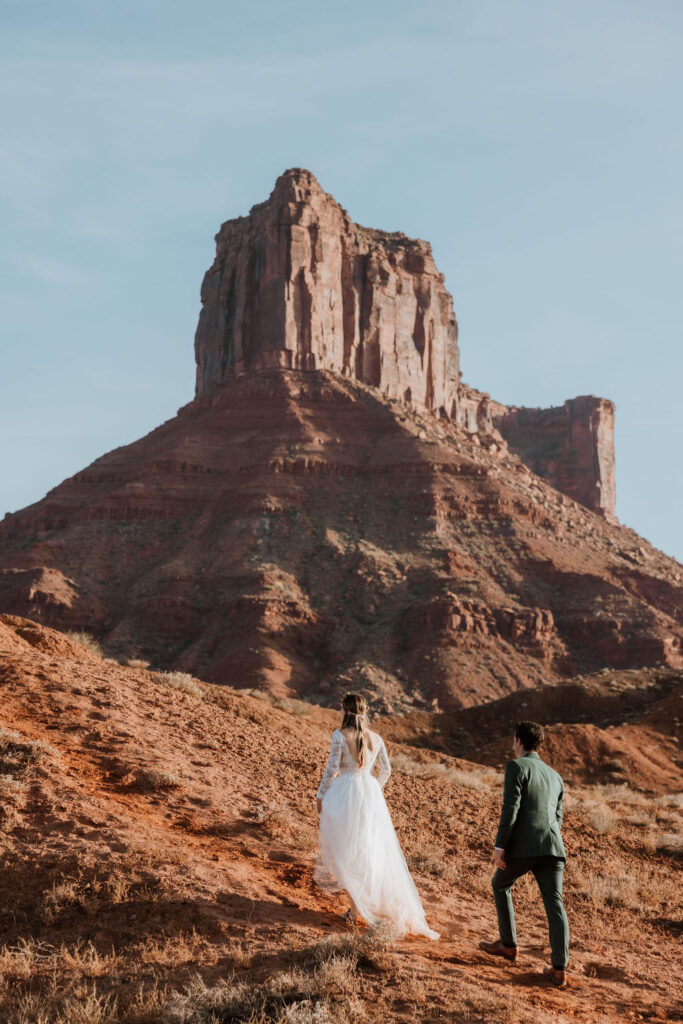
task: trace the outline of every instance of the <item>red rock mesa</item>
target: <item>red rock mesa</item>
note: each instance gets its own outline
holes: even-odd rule
[[[204,679],[333,703],[348,686],[361,686],[380,708],[460,707],[602,667],[681,666],[683,588],[681,567],[614,519],[612,402],[585,395],[548,410],[509,408],[460,381],[453,305],[426,243],[356,226],[306,171],[285,172],[268,201],[220,229],[216,260],[202,285],[203,306],[196,337],[197,395],[171,419],[135,443],[109,452],[50,491],[41,501],[0,522],[0,609],[58,627],[90,630],[112,653],[194,673]]]

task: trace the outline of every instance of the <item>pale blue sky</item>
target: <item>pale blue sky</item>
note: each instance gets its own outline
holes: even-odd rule
[[[290,166],[307,166],[359,223],[429,239],[455,301],[465,380],[506,403],[545,406],[585,393],[615,400],[617,515],[662,550],[683,560],[681,449],[683,430],[681,331],[683,5],[677,0],[420,0],[242,0],[148,0],[24,2],[0,0],[2,31],[0,186],[2,196],[0,437],[0,515],[28,504],[106,451],[144,435],[192,398],[194,383],[193,343],[201,278],[212,261],[218,225],[267,197],[278,174]]]

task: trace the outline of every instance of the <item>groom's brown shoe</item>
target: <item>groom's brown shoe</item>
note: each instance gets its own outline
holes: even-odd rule
[[[494,942],[489,942],[481,941],[478,947],[488,954],[500,956],[512,962],[516,961],[517,955],[517,948],[505,946],[499,939]]]
[[[567,987],[566,972],[564,969],[558,969],[553,966],[546,966],[543,971],[543,975],[550,981],[553,986],[563,989]]]

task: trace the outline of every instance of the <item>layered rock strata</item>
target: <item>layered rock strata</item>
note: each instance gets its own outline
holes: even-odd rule
[[[506,442],[510,450],[519,456],[526,465],[558,490],[611,521],[615,521],[615,502],[614,403],[607,399],[593,396],[581,396],[565,401],[561,407],[531,408],[502,405],[485,393],[461,384],[457,421],[470,432],[489,435]]]
[[[0,522],[0,612],[17,612],[51,626],[94,632],[112,655],[139,658],[215,681],[334,703],[345,689],[360,686],[380,707],[466,706],[587,669],[665,664],[683,667],[683,572],[629,529],[604,521],[533,474],[504,444],[380,397],[375,389],[325,371],[264,370],[221,382],[146,437],[107,454],[54,489],[43,500]]]
[[[532,469],[559,490],[604,516],[614,516],[613,403],[589,396],[569,400],[557,409],[522,409],[504,406],[460,382],[457,328],[452,299],[434,262],[429,243],[356,225],[309,171],[294,168],[280,176],[268,200],[252,208],[249,215],[224,222],[216,238],[216,257],[201,286],[202,307],[195,339],[197,397],[230,376],[271,368],[334,371],[373,386],[385,396],[456,421],[470,431],[502,437]]]
[[[295,168],[282,174],[267,201],[252,208],[250,215],[225,222],[216,237],[216,259],[204,279],[201,292],[202,306],[195,342],[197,367],[196,394],[200,395],[231,373],[274,367],[309,370],[324,369],[347,375],[377,388],[384,395],[450,417],[456,414],[459,377],[457,327],[451,298],[434,263],[430,245],[398,233],[381,232],[356,225],[333,198],[324,192],[311,172]]]

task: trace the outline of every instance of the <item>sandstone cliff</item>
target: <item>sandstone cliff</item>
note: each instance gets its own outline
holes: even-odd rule
[[[332,370],[376,387],[383,394],[444,415],[456,415],[459,374],[457,327],[450,296],[434,263],[429,244],[398,233],[382,232],[358,226],[307,170],[288,170],[278,179],[269,200],[251,209],[250,215],[225,222],[217,236],[217,256],[201,287],[202,309],[196,334],[197,396],[230,373],[267,367]]]
[[[461,384],[457,419],[468,431],[489,434],[505,442],[531,469],[558,490],[611,521],[615,521],[615,505],[614,402],[592,396],[582,396],[565,401],[561,407],[533,408],[506,406],[493,400],[486,394]]]
[[[456,421],[472,432],[499,433],[530,467],[559,490],[608,518],[614,514],[613,404],[604,399],[576,398],[557,409],[538,410],[503,406],[460,382],[457,327],[452,300],[434,263],[428,242],[358,226],[307,170],[292,169],[280,176],[268,201],[253,207],[249,215],[225,222],[216,238],[216,257],[201,286],[202,307],[195,339],[197,397],[228,376],[266,368],[334,371],[373,386],[385,396]]]
[[[216,262],[203,283],[204,306],[197,333],[198,395],[173,418],[135,443],[109,453],[49,492],[44,499],[0,522],[0,610],[61,627],[93,630],[113,653],[191,672],[206,679],[333,703],[348,686],[361,686],[381,707],[464,706],[591,669],[683,664],[683,579],[679,565],[613,519],[612,403],[586,395],[546,411],[504,406],[458,381],[456,331],[451,302],[425,243],[357,227],[306,171],[282,175],[268,201],[220,230]]]
[[[677,565],[631,531],[600,518],[535,475],[503,443],[382,398],[373,387],[324,371],[263,370],[217,384],[148,436],[104,456],[50,492],[43,500],[0,522],[0,607],[61,628],[85,628],[97,634],[109,650],[218,681],[334,703],[348,686],[361,686],[380,708],[458,707],[603,666],[683,665],[683,577]]]

